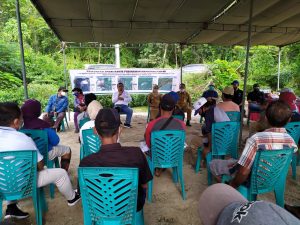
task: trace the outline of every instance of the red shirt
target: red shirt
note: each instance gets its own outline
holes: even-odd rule
[[[279,99],[285,101],[290,107],[292,111],[298,110],[297,109],[297,107],[295,103],[296,101],[296,97],[294,93],[290,92],[282,92],[284,93],[280,93]]]
[[[168,119],[168,117],[164,117],[162,116],[158,118],[149,122],[145,132],[145,140],[148,147],[150,148],[151,144],[151,132],[160,130],[161,127],[165,124]],[[173,118],[172,120],[164,130],[186,130],[186,126],[183,121],[179,120],[180,119]]]

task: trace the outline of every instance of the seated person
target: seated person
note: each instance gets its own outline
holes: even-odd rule
[[[68,174],[66,170],[58,168],[50,169],[44,169],[43,156],[41,155],[32,139],[26,135],[22,133],[17,131],[21,126],[23,121],[20,108],[14,103],[6,102],[0,104],[0,152],[16,151],[21,150],[37,150],[37,159],[38,163],[37,167],[38,171],[37,182],[37,186],[42,187],[54,183],[67,200],[69,206],[73,206],[80,200],[80,196],[77,192],[73,190]],[[9,218],[12,217],[21,219],[26,218],[30,215],[29,214],[20,210],[17,206],[15,201],[9,201],[8,204],[5,218]]]
[[[287,148],[294,148],[294,152],[297,152],[298,148],[293,139],[286,131],[284,127],[289,121],[291,116],[291,110],[285,102],[278,100],[270,103],[266,110],[266,117],[271,127],[263,132],[256,133],[247,140],[245,147],[239,159],[236,164],[232,163],[232,160],[212,160],[210,167],[212,174],[216,176],[217,179],[220,179],[220,176],[224,174],[231,175],[232,171],[236,171],[234,178],[230,181],[230,185],[235,188],[239,187],[242,184],[247,180],[251,172],[251,168],[255,158],[257,150],[261,149],[266,150],[273,150]]]
[[[112,101],[114,104],[114,108],[116,108],[119,112],[127,114],[126,115],[126,120],[124,124],[124,127],[127,128],[131,128],[131,119],[133,114],[133,110],[127,105],[132,101],[132,99],[130,95],[127,91],[124,90],[124,84],[120,82],[117,86],[118,90],[117,92],[113,93],[112,100]]]
[[[61,168],[66,169],[64,170],[68,171],[71,158],[71,151],[70,147],[62,145],[58,145],[60,140],[54,129],[50,128],[50,124],[38,118],[41,114],[41,104],[38,100],[28,99],[30,100],[26,100],[24,104],[22,105],[21,110],[24,122],[23,128],[26,129],[35,129],[39,130],[43,129],[47,132],[48,140],[48,158],[49,160],[53,160],[57,157],[61,157]]]
[[[175,107],[175,103],[174,99],[171,95],[167,94],[162,97],[162,99],[160,105],[160,117],[148,123],[146,130],[144,135],[146,144],[150,150],[151,144],[151,134],[153,131],[166,130],[186,130],[186,127],[183,121],[177,119],[172,117],[172,114]],[[156,169],[155,175],[160,177],[160,175],[163,170],[159,169]]]
[[[186,90],[185,84],[181,83],[179,87],[180,90],[176,93],[179,95],[179,99],[177,103],[177,107],[184,112],[187,112],[187,117],[186,126],[191,126],[190,122],[191,118],[191,114],[192,110],[191,104],[192,104],[190,95],[189,94]]]
[[[215,184],[205,189],[200,198],[198,210],[203,225],[263,225],[261,224],[270,225],[294,225],[299,224],[300,221],[286,210],[272,203],[265,201],[252,201],[250,202],[245,198],[235,189],[225,184]]]
[[[84,100],[84,96],[82,90],[79,88],[75,88],[72,90],[74,97],[74,119],[75,133],[78,133],[79,131],[78,116],[81,112],[85,111],[86,107]]]
[[[83,142],[82,135],[82,131],[87,129],[94,128],[95,124],[95,120],[98,113],[103,107],[102,106],[98,101],[94,100],[89,104],[89,105],[87,109],[87,113],[88,113],[90,120],[83,125],[80,130],[80,140],[82,144]]]
[[[91,101],[92,102],[93,100],[97,100],[97,98],[95,94],[91,93],[87,94],[84,97],[85,107],[83,111],[84,112],[82,112],[77,116],[78,124],[80,124],[80,122],[82,119],[89,118],[88,113],[86,111],[87,108]]]
[[[184,111],[179,108],[177,104],[178,100],[179,100],[179,96],[177,92],[172,91],[168,93],[168,94],[172,96],[175,101],[175,108],[172,115],[175,115],[182,116],[183,120],[185,119],[185,115]],[[159,114],[157,118],[160,117],[160,111]]]
[[[279,99],[285,101],[289,106],[292,111],[292,117],[291,121],[300,121],[300,114],[298,108],[296,104],[297,97],[296,96],[291,89],[287,88],[285,88],[281,90],[280,94]]]
[[[263,92],[261,91],[260,90],[259,83],[258,85],[257,83],[253,85],[253,91],[249,93],[248,92],[247,100],[249,104],[249,112],[261,112],[262,110],[261,106],[265,101],[265,97]],[[250,116],[250,113],[249,114]]]
[[[232,102],[233,94],[234,96],[234,91],[233,87],[229,86],[226,86],[222,92],[222,98],[223,102],[221,102],[216,105],[211,101],[207,101],[204,105],[200,107],[199,111],[200,115],[204,114],[205,120],[205,122],[201,129],[202,129],[202,135],[204,136],[202,140],[200,138],[199,141],[200,147],[203,143],[204,147],[202,153],[202,167],[204,167],[204,161],[206,158],[207,153],[211,151],[211,138],[212,124],[216,122],[223,122],[230,121],[229,117],[227,116],[226,112],[233,111],[239,112],[240,110],[239,106],[236,103]]]
[[[92,154],[82,159],[80,163],[79,167],[131,167],[139,169],[139,186],[138,190],[137,211],[142,210],[145,202],[146,192],[148,182],[153,179],[152,175],[150,170],[145,156],[139,147],[122,147],[118,142],[119,137],[121,129],[120,128],[120,116],[116,109],[101,109],[98,114],[95,120],[95,126],[94,130],[99,136],[102,142],[101,149],[99,152]]]
[[[158,85],[154,85],[153,87],[153,91],[147,96],[147,101],[150,108],[150,121],[151,121],[158,117],[157,116],[159,112],[159,106],[162,96],[158,91],[159,88]]]
[[[64,118],[65,117],[68,105],[68,99],[66,96],[66,92],[68,92],[68,90],[63,87],[60,87],[57,94],[51,96],[46,107],[46,112],[43,117],[43,119],[47,122],[54,128],[58,131],[60,130],[60,125]],[[54,121],[54,117],[56,118],[55,123]]]

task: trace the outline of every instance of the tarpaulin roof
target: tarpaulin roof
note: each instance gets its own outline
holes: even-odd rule
[[[245,45],[247,38],[247,25],[249,17],[250,0],[134,0],[30,0],[32,2],[61,41],[78,42],[124,43],[147,43],[151,42],[170,43],[208,43],[222,45]],[[283,46],[300,40],[300,0],[254,0],[252,28],[252,44],[266,44]]]

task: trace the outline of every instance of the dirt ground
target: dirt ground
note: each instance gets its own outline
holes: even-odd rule
[[[191,139],[199,135],[200,128],[199,117],[195,117],[192,122],[192,127],[187,128],[186,142],[189,146],[185,152],[184,167],[184,176],[187,199],[184,201],[181,196],[180,186],[173,184],[170,171],[166,171],[159,177],[154,177],[153,198],[153,203],[146,202],[144,209],[145,225],[202,225],[197,210],[198,201],[201,194],[207,186],[206,170],[202,169],[197,175],[194,170],[196,158],[196,150],[190,147]],[[50,199],[49,194],[49,189],[45,188],[49,211],[43,216],[44,224],[51,225],[76,225],[83,224],[83,215],[81,202],[73,207],[69,207],[63,196],[56,190],[54,199]],[[131,146],[139,146],[139,143],[143,138],[146,122],[146,113],[136,113],[133,118],[132,129],[123,129],[120,140],[122,145]],[[79,161],[79,150],[80,146],[78,140],[78,135],[74,133],[73,123],[69,122],[70,128],[65,132],[58,133],[61,139],[61,144],[67,145],[72,148],[72,158],[70,171],[70,175],[74,188],[76,188],[77,178],[77,169]],[[291,169],[288,175],[285,196],[286,203],[300,205],[300,166],[297,169],[297,182],[291,179]],[[19,202],[19,204],[23,210],[29,212],[30,216],[28,219],[20,221],[13,221],[17,224],[35,224],[35,220],[32,202],[30,199]],[[267,194],[258,197],[261,199],[274,202],[274,198],[273,194]],[[244,138],[248,136],[248,131],[245,127]]]

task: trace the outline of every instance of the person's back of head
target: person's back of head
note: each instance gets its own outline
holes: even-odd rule
[[[173,111],[175,108],[176,103],[174,99],[170,94],[167,94],[163,96],[161,102],[160,101],[160,106],[162,113],[161,111],[161,115],[167,115],[171,116],[173,112]]]
[[[269,123],[272,127],[279,127],[277,128],[283,127],[288,123],[291,117],[292,113],[292,112],[288,104],[281,100],[276,100],[278,101],[274,101],[269,104],[266,110],[266,116]]]
[[[234,94],[234,88],[232,86],[228,86],[224,88],[222,92],[222,97],[223,101],[232,101]]]
[[[96,95],[92,93],[88,93],[90,94],[86,94],[84,98],[85,98],[85,105],[88,106],[92,101],[97,99]]]
[[[4,102],[0,103],[0,126],[9,127],[13,127],[18,128],[15,126],[17,126],[21,119],[21,111],[17,104],[12,102]]]
[[[120,116],[116,109],[115,109],[103,108],[105,109],[101,109],[98,113],[95,120],[95,128],[100,138],[111,138],[117,135],[118,134],[121,122],[120,120]],[[116,143],[117,142],[116,139],[115,142]]]
[[[103,108],[101,104],[98,101],[94,100],[88,105],[87,110],[87,112],[89,116],[89,117],[91,120],[95,120],[97,115],[100,109],[101,110]]]

